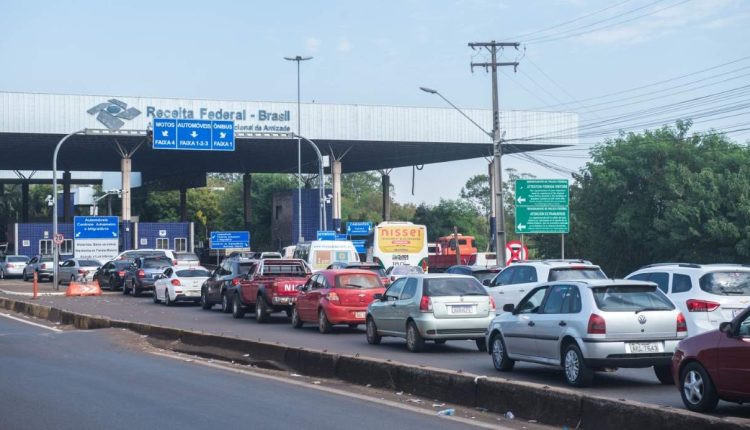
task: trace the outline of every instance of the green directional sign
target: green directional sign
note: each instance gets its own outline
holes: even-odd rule
[[[547,179],[524,179],[516,181],[515,205],[516,211],[515,233],[523,234],[546,233],[565,234],[569,232],[569,196],[567,180]]]

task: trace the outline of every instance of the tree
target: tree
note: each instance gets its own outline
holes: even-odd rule
[[[658,130],[624,134],[592,149],[592,159],[580,173],[573,176],[577,182],[571,189],[571,247],[579,256],[585,256],[602,265],[610,275],[622,276],[644,264],[668,261],[744,263],[750,262],[750,152],[747,147],[729,141],[724,135],[712,132],[687,136],[691,122],[677,122],[675,127],[664,127]]]
[[[427,228],[428,239],[433,242],[439,237],[452,234],[454,226],[458,227],[459,233],[474,236],[479,250],[484,250],[488,244],[487,229],[487,222],[485,218],[471,203],[461,199],[451,200],[441,199],[437,205],[431,206],[424,203],[415,208],[414,222],[418,224],[424,224]]]

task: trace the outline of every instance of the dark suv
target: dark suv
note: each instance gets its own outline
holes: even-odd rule
[[[231,306],[231,296],[233,289],[238,288],[241,278],[251,271],[259,261],[238,256],[236,257],[227,257],[212,273],[210,278],[205,281],[201,289],[201,304],[204,309],[209,309],[216,304],[221,304],[222,311],[228,313],[232,311]]]
[[[165,268],[172,266],[173,260],[165,256],[152,256],[150,257],[139,257],[134,260],[134,264],[128,269],[123,282],[123,294],[127,294],[131,293],[135,297],[139,296],[143,291],[154,289],[154,283],[164,271]]]

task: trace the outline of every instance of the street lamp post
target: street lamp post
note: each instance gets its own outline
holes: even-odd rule
[[[441,98],[478,128],[492,140],[493,144],[493,162],[490,167],[494,173],[490,187],[492,195],[491,202],[492,200],[496,219],[496,225],[489,228],[494,231],[495,237],[495,248],[498,264],[501,265],[505,264],[505,246],[504,209],[503,202],[502,175],[500,160],[502,153],[502,147],[503,139],[497,128],[497,124],[493,127],[493,131],[489,132],[482,127],[459,108],[441,94],[436,90],[424,87],[420,87],[421,90],[428,93],[437,95]]]
[[[302,204],[301,191],[302,187],[301,168],[301,136],[301,118],[300,95],[300,62],[310,60],[314,57],[303,57],[298,55],[294,57],[284,57],[285,60],[297,62],[297,115],[298,129],[297,133],[298,171],[298,243],[303,241],[302,232]]]

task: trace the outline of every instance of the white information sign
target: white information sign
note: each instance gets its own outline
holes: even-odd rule
[[[118,239],[76,239],[74,242],[74,252],[75,258],[86,259],[94,259],[104,263],[115,258],[119,254],[118,243]]]

